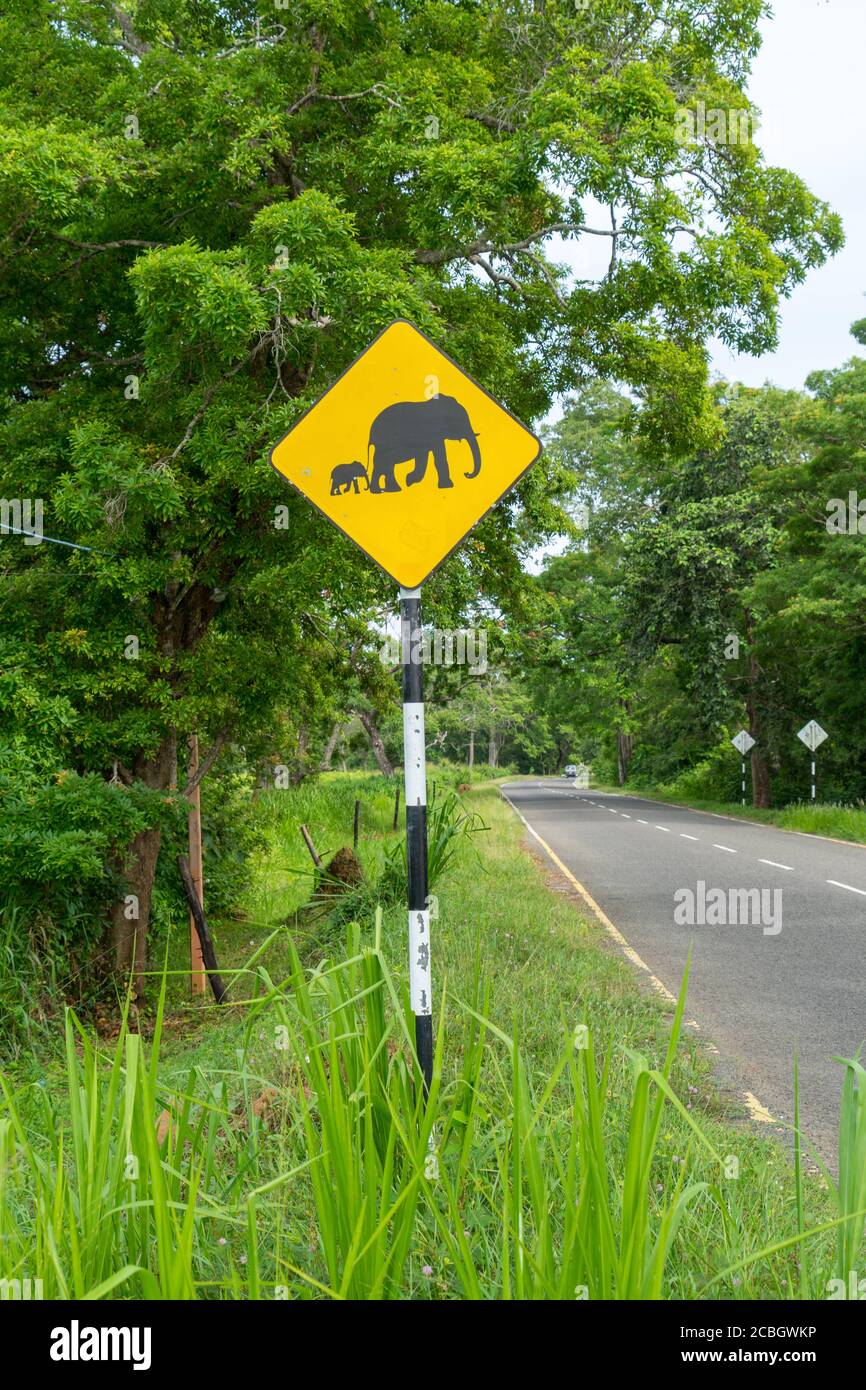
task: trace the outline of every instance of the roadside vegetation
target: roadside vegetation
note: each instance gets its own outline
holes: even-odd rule
[[[746,796],[756,808],[783,812],[785,825],[862,840],[866,786],[866,732],[859,695],[864,679],[863,499],[866,319],[851,324],[853,356],[841,365],[817,364],[802,390],[754,389],[721,380],[713,387],[719,433],[714,441],[679,455],[645,447],[635,435],[636,414],[627,392],[593,381],[576,392],[546,437],[547,448],[576,478],[574,512],[580,523],[579,544],[549,560],[537,578],[547,613],[523,635],[513,669],[531,696],[539,744],[546,726],[546,752],[533,765],[554,772],[569,760],[590,762],[598,782],[662,793],[693,804],[740,803],[740,756],[730,741],[743,728],[754,740],[746,765]],[[797,732],[814,718],[828,735],[816,754],[818,809],[810,808],[811,759]]]
[[[233,983],[226,1006],[186,1004],[180,986],[187,922],[180,917],[166,941],[166,965],[153,978],[154,1006],[135,1033],[127,1023],[102,1038],[70,1012],[55,1021],[55,1048],[6,1069],[0,1115],[0,1255],[3,1278],[42,1277],[45,1297],[182,1298],[824,1298],[828,1280],[856,1267],[863,1231],[866,1123],[859,1065],[848,1063],[838,1181],[809,1156],[792,1164],[787,1146],[756,1134],[717,1094],[706,1055],[677,1012],[640,993],[625,964],[610,953],[599,927],[552,884],[522,846],[522,829],[493,786],[476,787],[458,803],[442,790],[451,829],[436,877],[436,1068],[429,1106],[423,1107],[413,1063],[405,978],[405,910],[394,897],[376,908],[374,890],[355,920],[304,911],[315,891],[298,826],[304,822],[323,852],[350,840],[354,799],[364,804],[359,857],[369,882],[386,879],[389,857],[403,838],[392,831],[393,789],[383,778],[342,775],[260,798],[255,814],[263,831],[245,914],[216,926],[220,967]]]

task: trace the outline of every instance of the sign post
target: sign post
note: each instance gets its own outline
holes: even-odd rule
[[[414,325],[400,318],[386,327],[271,450],[271,465],[400,586],[404,746],[404,778],[407,850],[410,1001],[415,1018],[417,1059],[428,1092],[433,1058],[431,961],[426,828],[426,783],[420,586],[536,461],[542,449],[538,438]]]
[[[433,1054],[430,916],[428,895],[425,726],[423,682],[420,589],[400,588],[404,756],[404,789],[408,883],[408,926],[410,1001],[415,1018],[416,1051],[427,1093],[431,1085]]]
[[[745,756],[755,744],[754,738],[745,730],[741,730],[731,741],[741,754],[741,785],[742,805],[746,806]]]
[[[828,735],[816,721],[810,720],[798,733],[798,737],[812,753],[811,766],[811,799],[814,804],[816,800],[816,768],[815,751],[826,739]]]

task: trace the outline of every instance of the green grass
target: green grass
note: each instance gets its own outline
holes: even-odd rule
[[[761,809],[742,805],[738,802],[728,802],[667,792],[663,788],[639,786],[611,786],[592,783],[598,790],[656,800],[670,804],[687,805],[697,810],[755,821],[784,829],[826,836],[856,843],[866,843],[866,807],[831,804],[800,802],[776,809]]]
[[[439,915],[433,923],[436,1054],[433,1089],[425,1108],[414,1059],[406,986],[404,909],[397,902],[348,924],[323,923],[297,934],[283,924],[311,892],[298,825],[306,823],[322,853],[349,843],[355,795],[364,801],[360,855],[370,877],[381,872],[398,841],[392,834],[393,786],[374,776],[338,776],[259,800],[272,848],[261,858],[248,921],[215,927],[221,968],[234,978],[229,1007],[198,1005],[168,1012],[165,976],[151,1041],[126,1032],[104,1048],[68,1014],[61,1058],[8,1072],[0,1108],[0,1277],[43,1279],[45,1297],[234,1298],[787,1298],[824,1296],[828,1279],[859,1267],[866,1202],[866,1092],[856,1062],[839,1067],[844,1120],[838,1178],[816,1172],[729,1115],[715,1091],[708,1059],[677,1013],[641,994],[627,966],[610,952],[601,931],[523,850],[521,825],[489,785],[465,798],[491,830],[458,838],[436,889]]]

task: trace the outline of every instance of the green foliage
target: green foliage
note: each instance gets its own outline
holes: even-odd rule
[[[468,809],[460,797],[453,791],[438,794],[434,793],[428,798],[427,815],[427,875],[430,892],[435,892],[459,848],[460,841],[487,829],[481,816],[474,810]],[[388,853],[382,878],[374,891],[383,893],[384,900],[391,901],[395,896],[404,897],[407,878],[407,856],[405,835]]]
[[[22,1044],[56,992],[77,992],[78,977],[94,953],[103,954],[106,908],[124,893],[123,865],[126,847],[136,833],[148,827],[170,827],[176,818],[170,803],[142,786],[127,787],[58,767],[53,773],[21,747],[0,746],[0,1037],[5,1045]]]
[[[448,788],[457,791],[472,784],[500,779],[514,774],[517,770],[516,765],[507,763],[492,767],[487,762],[477,762],[470,766],[437,757],[428,762],[428,785],[431,789]]]
[[[328,719],[345,718],[361,699],[380,714],[396,692],[390,676],[358,678],[354,641],[392,590],[347,541],[282,484],[268,465],[268,449],[392,317],[411,317],[523,419],[543,417],[557,393],[594,374],[627,383],[640,408],[644,436],[659,449],[709,446],[714,425],[703,344],[715,334],[735,349],[765,351],[774,340],[778,299],[842,243],[838,219],[789,172],[767,168],[751,138],[727,148],[677,139],[677,109],[705,97],[742,105],[762,5],[675,0],[671,25],[658,26],[650,8],[619,0],[583,9],[559,0],[514,15],[510,6],[305,2],[286,9],[210,0],[133,0],[124,8],[75,0],[10,0],[0,19],[0,264],[6,313],[0,331],[0,495],[44,500],[46,533],[90,549],[3,540],[0,627],[15,673],[0,683],[19,731],[32,706],[50,733],[50,765],[168,793],[185,735],[233,741],[287,766],[304,766]],[[424,590],[456,622],[479,597],[522,623],[529,603],[521,560],[562,530],[567,473],[554,456],[544,460]],[[527,691],[516,683],[501,721],[513,757],[556,760],[565,749],[547,719],[529,729]],[[571,280],[550,255],[554,236],[611,248],[598,277]],[[287,708],[293,710],[292,746],[261,748]],[[146,902],[152,856],[142,847],[129,871]],[[87,855],[75,837],[53,848],[58,866]],[[611,207],[615,224],[596,226],[589,207]]]
[[[672,798],[678,797],[686,801],[697,799],[724,802],[734,802],[739,799],[740,783],[740,757],[726,740],[718,745],[708,756],[692,767],[683,771],[672,781],[661,785],[660,790]]]
[[[571,401],[563,419],[550,431],[550,447],[573,474],[575,500],[587,508],[589,520],[581,543],[549,563],[538,580],[548,606],[539,641],[523,643],[536,715],[547,723],[555,740],[596,739],[595,777],[609,782],[624,778],[686,798],[740,801],[736,757],[728,742],[739,727],[747,727],[757,742],[751,758],[757,806],[793,804],[809,795],[808,760],[795,734],[813,716],[831,735],[819,757],[819,795],[824,802],[859,802],[866,787],[866,734],[860,693],[866,672],[861,629],[866,602],[862,537],[856,503],[862,482],[866,363],[855,358],[843,368],[810,376],[807,393],[716,386],[718,438],[713,445],[681,456],[646,446],[632,403],[610,388],[591,384]]]
[[[444,1087],[442,1007],[431,1091],[426,1101],[412,1050],[411,1016],[385,961],[378,933],[367,947],[355,925],[345,955],[306,973],[292,951],[289,991],[259,966],[260,995],[251,1005],[237,1068],[213,1083],[195,1073],[172,1088],[159,1076],[162,1000],[151,1054],[124,1023],[112,1053],[103,1058],[71,1012],[67,1015],[63,1108],[60,1117],[43,1090],[32,1097],[0,1075],[0,1276],[13,1280],[38,1266],[45,1299],[311,1298],[400,1299],[418,1291],[407,1281],[416,1248],[430,1248],[447,1276],[444,1296],[478,1299],[658,1299],[670,1291],[678,1237],[699,1222],[718,1227],[729,1243],[728,1265],[705,1288],[833,1230],[839,1243],[834,1269],[843,1280],[857,1266],[864,1228],[862,1067],[850,1060],[842,1100],[839,1180],[826,1177],[838,1215],[813,1228],[803,1224],[803,1178],[798,1170],[798,1234],[740,1256],[738,1203],[721,1154],[670,1085],[686,998],[683,984],[663,1065],[631,1052],[626,1133],[611,1132],[610,1058],[596,1058],[590,1031],[569,1032],[550,1075],[538,1075],[516,1041],[485,1017],[485,991],[478,977],[463,1013],[462,1061],[453,1084]],[[660,1184],[663,1126],[672,1111],[682,1120],[716,1175],[713,1181],[688,1181],[686,1159],[670,1183]],[[280,1040],[286,1067],[281,1091],[254,1103],[249,1038],[265,1026]],[[820,1269],[801,1275],[799,1293],[807,1298],[827,1277]],[[268,1135],[268,1109],[278,1105],[279,1132]],[[232,1109],[226,1080],[241,1091],[241,1104]]]
[[[266,834],[262,820],[250,812],[255,777],[233,750],[227,763],[206,779],[202,785],[201,806],[203,858],[206,865],[206,909],[209,920],[214,923],[241,911],[251,885],[256,859],[265,842]],[[153,922],[158,940],[162,940],[172,924],[184,920],[189,909],[176,864],[177,854],[188,854],[186,803],[175,821],[163,835],[160,860],[154,884]],[[155,943],[151,948],[152,959],[159,948]]]

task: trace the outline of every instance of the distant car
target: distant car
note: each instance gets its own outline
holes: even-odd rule
[[[576,778],[578,774],[578,769],[576,765],[572,764],[567,764],[561,776],[568,778]]]

